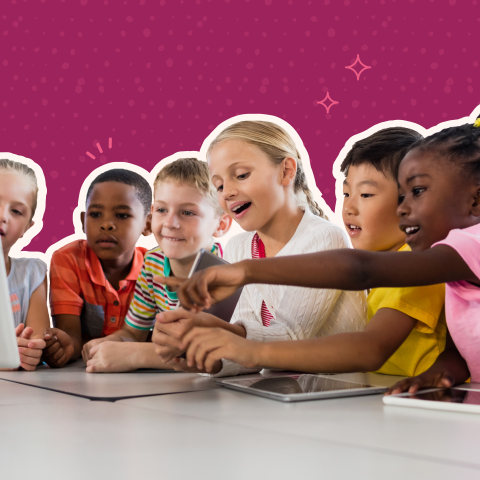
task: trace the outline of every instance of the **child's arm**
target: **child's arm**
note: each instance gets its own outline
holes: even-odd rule
[[[178,287],[177,294],[183,307],[196,311],[200,308],[208,308],[211,304],[222,300],[230,295],[239,287],[247,284],[260,283],[298,286],[316,288],[331,288],[343,290],[364,290],[368,288],[419,286],[465,280],[479,283],[478,279],[456,251],[447,245],[439,245],[427,250],[416,252],[372,252],[349,249],[334,250],[309,254],[253,260],[245,260],[236,264],[209,268],[197,273],[188,279],[156,277],[161,282],[171,287]]]
[[[414,327],[417,320],[397,310],[382,307],[373,317],[363,332],[344,333],[308,340],[281,342],[253,342],[232,334],[224,330],[196,328],[187,334],[181,347],[187,349],[187,364],[191,367],[195,366],[210,373],[215,373],[214,366],[218,367],[218,361],[222,359],[230,360],[248,368],[268,368],[309,372],[339,373],[344,372],[378,370],[403,343]]]
[[[90,373],[109,372],[124,372],[136,370],[140,368],[167,369],[172,369],[172,367],[163,362],[155,352],[155,346],[150,342],[137,343],[137,342],[104,342],[91,348],[90,353],[92,358],[87,361],[87,367],[86,371]]]
[[[81,320],[79,316],[66,314],[54,315],[54,322],[56,328],[47,329],[44,336],[46,343],[43,359],[50,367],[63,367],[67,362],[77,360],[81,353],[82,347]]]
[[[120,330],[117,331],[110,335],[100,338],[94,339],[84,344],[82,350],[82,358],[87,365],[88,360],[92,358],[94,354],[92,351],[93,347],[97,346],[104,342],[145,342],[148,336],[149,332],[148,330],[140,330],[132,327],[125,323]]]
[[[45,329],[49,328],[50,322],[47,305],[47,279],[45,276],[44,280],[36,289],[32,294],[29,301],[29,306],[25,321],[25,326],[33,329],[32,339],[36,338],[43,339]]]
[[[454,385],[463,383],[469,378],[470,374],[467,365],[465,361],[458,351],[450,335],[448,333],[445,350],[439,356],[434,364],[426,371],[422,374],[396,383],[386,394],[395,394],[403,392],[415,393],[418,389],[426,388],[439,387],[448,388]]]

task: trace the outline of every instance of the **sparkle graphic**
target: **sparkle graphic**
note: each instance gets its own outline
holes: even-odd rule
[[[108,145],[109,149],[111,149],[113,145],[113,142],[112,137],[109,137],[108,141]],[[96,143],[96,146],[100,154],[103,154],[103,150],[100,144],[101,143]],[[86,154],[87,155],[92,159],[94,160],[97,158],[91,152],[87,151]]]
[[[330,108],[334,105],[338,104],[340,102],[334,101],[330,96],[328,91],[327,94],[325,98],[320,102],[317,102],[317,104],[319,104],[323,105],[326,109],[327,115],[329,112]],[[323,103],[327,100],[328,100],[332,103],[325,104],[327,103]]]
[[[350,65],[345,67],[346,69],[350,69],[351,70],[356,74],[357,80],[357,82],[360,78],[361,73],[366,70],[372,68],[369,66],[364,65],[360,59],[359,54],[357,54],[357,58],[356,58],[355,62]],[[357,64],[361,65],[363,67],[360,71],[356,72],[358,71],[354,68]]]

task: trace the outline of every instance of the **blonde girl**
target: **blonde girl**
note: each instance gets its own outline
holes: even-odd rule
[[[31,258],[13,258],[9,256],[10,249],[26,232],[34,223],[32,219],[36,210],[38,190],[37,181],[34,171],[25,164],[6,159],[0,159],[0,235],[7,274],[7,279],[12,307],[22,368],[26,370],[34,370],[40,361],[45,343],[43,339],[44,330],[49,327],[49,318],[46,301],[47,295],[46,265],[42,260]]]
[[[301,158],[293,140],[285,130],[274,123],[265,121],[242,121],[229,126],[216,137],[208,149],[207,158],[212,179],[221,206],[246,232],[233,237],[226,246],[225,257],[232,264],[246,259],[294,255],[348,247],[348,240],[343,230],[329,221],[315,201],[307,183]],[[365,293],[322,289],[307,289],[295,287],[263,285],[248,285],[244,289],[231,321],[237,329],[238,335],[257,341],[273,341],[306,339],[343,332],[363,330],[366,323]],[[193,313],[180,309],[173,313],[165,313],[157,318],[153,341],[160,346],[157,351],[166,361],[179,353],[178,347],[184,334],[193,326],[209,326],[208,322],[202,322],[202,313]],[[260,369],[246,369],[231,361],[218,362],[213,371],[218,376],[236,375]],[[180,314],[189,319],[188,327],[179,332],[174,325]],[[176,359],[177,369],[188,369],[186,362]]]

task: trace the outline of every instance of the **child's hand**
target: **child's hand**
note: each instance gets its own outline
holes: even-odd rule
[[[43,359],[51,368],[58,368],[62,367],[70,360],[74,353],[74,346],[73,341],[69,335],[61,329],[55,328],[50,328],[45,330],[44,337],[46,344],[43,355]]]
[[[156,318],[156,322],[151,341],[157,345],[156,353],[163,361],[167,363],[185,352],[179,348],[184,335],[188,332],[195,326],[211,326],[215,325],[215,319],[212,315],[201,313],[196,314],[188,311],[182,308],[157,314]]]
[[[226,330],[221,328],[203,328],[195,327],[185,336],[180,346],[182,350],[187,349],[187,365],[209,373],[217,373],[221,368],[221,360],[224,359],[230,360],[247,368],[254,368],[259,366],[259,351],[263,343],[248,340]]]
[[[185,279],[181,279],[174,277],[166,277],[154,276],[156,282],[164,284],[176,290],[179,301],[184,308],[193,312],[198,312],[204,309],[208,309],[212,304],[217,303],[233,294],[239,288],[245,284],[246,272],[242,262],[234,264],[221,266],[211,267],[196,273],[191,278]]]
[[[86,370],[88,373],[123,372],[131,371],[137,368],[134,361],[135,355],[134,351],[138,344],[134,343],[128,343],[112,341],[104,341],[93,346],[90,350],[90,359],[86,362],[87,366]]]
[[[85,343],[82,349],[82,357],[85,364],[93,357],[94,353],[95,352],[92,352],[93,347],[97,346],[106,341],[111,340],[106,337],[102,337],[104,338],[99,338],[88,341],[90,342]]]
[[[385,395],[398,394],[398,393],[407,392],[412,394],[416,392],[420,389],[431,388],[449,388],[455,384],[455,378],[450,372],[446,371],[428,372],[428,371],[418,376],[410,378],[408,378],[398,382],[387,391]]]
[[[33,333],[33,329],[20,324],[15,331],[17,338],[17,342],[20,359],[20,367],[28,371],[34,371],[37,365],[41,362],[42,352],[45,346],[45,341],[41,339],[30,339]]]

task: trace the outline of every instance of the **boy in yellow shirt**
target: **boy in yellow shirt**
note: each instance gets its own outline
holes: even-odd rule
[[[314,339],[291,342],[271,342],[267,345],[259,342],[253,342],[219,329],[193,329],[183,340],[185,346],[189,345],[187,360],[190,366],[209,369],[216,360],[223,358],[236,362],[246,367],[264,367],[316,372],[376,371],[383,374],[413,376],[420,374],[429,368],[444,349],[447,332],[444,313],[445,285],[399,288],[377,288],[370,291],[367,302],[368,308],[368,324],[363,332],[342,333]],[[397,173],[400,162],[410,148],[421,136],[412,130],[398,127],[381,130],[367,138],[355,143],[341,166],[341,171],[345,173],[343,219],[354,248],[372,251],[410,251],[405,242],[405,233],[399,229],[399,220],[396,214],[398,199]],[[163,279],[169,287],[181,283],[179,279]]]

